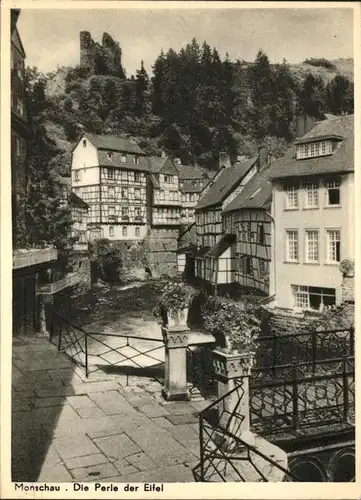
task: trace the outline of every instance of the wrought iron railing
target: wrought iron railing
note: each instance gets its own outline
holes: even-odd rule
[[[188,389],[192,397],[199,394],[207,398],[212,397],[217,391],[213,362],[212,351],[213,343],[197,345],[188,345],[186,351],[187,375]]]
[[[162,338],[146,338],[138,336],[100,332],[90,332],[79,326],[74,324],[59,314],[51,311],[50,340],[57,343],[58,350],[67,355],[80,366],[84,367],[86,377],[99,370],[126,375],[128,381],[129,376],[135,375],[153,379],[162,384],[164,376],[164,343]]]
[[[240,428],[244,418],[240,411],[241,400],[244,394],[241,378],[231,391],[217,399],[199,414],[200,463],[192,470],[196,482],[244,482],[248,481],[259,482],[268,482],[272,476],[267,477],[264,473],[266,463],[269,468],[273,468],[272,481],[297,481],[297,478],[279,463],[256,447],[249,444],[240,437]],[[235,395],[239,400],[230,412],[228,403],[230,398],[235,399]]]
[[[299,363],[309,363],[313,368],[313,373],[315,373],[317,365],[321,362],[337,358],[354,356],[354,328],[340,329],[304,332],[260,337],[256,340],[259,345],[256,358],[256,367],[271,367],[275,370],[278,366]]]
[[[333,425],[353,425],[355,410],[354,359],[348,358],[333,360],[334,365],[331,372],[330,367],[330,361],[320,362],[314,375],[312,364],[287,365],[276,367],[276,377],[258,371],[258,378],[251,379],[250,396],[251,424],[254,430],[263,435],[268,435],[283,432],[299,433],[309,428]]]

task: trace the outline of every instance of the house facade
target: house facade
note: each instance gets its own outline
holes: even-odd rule
[[[354,258],[354,116],[339,116],[316,123],[313,128],[296,141],[294,145],[272,168],[273,197],[272,214],[274,221],[274,240],[275,270],[270,274],[271,286],[275,293],[275,306],[287,309],[309,309],[322,311],[325,307],[340,303],[342,299],[342,277],[339,267],[341,261]]]
[[[182,224],[192,224],[195,220],[195,207],[197,204],[201,193],[206,184],[208,183],[211,177],[210,173],[201,169],[199,166],[182,165],[179,159],[174,159],[179,175],[179,181],[181,201],[181,220]]]
[[[233,281],[241,286],[258,290],[268,295],[273,292],[270,288],[270,274],[272,270],[272,229],[273,223],[271,215],[272,191],[272,183],[268,180],[273,167],[269,164],[265,164],[250,180],[239,195],[226,207],[223,217],[223,233],[235,235]]]
[[[106,238],[110,240],[143,240],[147,232],[146,187],[148,168],[148,160],[144,152],[132,141],[112,136],[101,136],[85,133],[76,144],[72,154],[72,191],[89,205],[88,224],[88,239]]]
[[[152,227],[170,226],[174,228],[180,225],[181,221],[181,200],[179,188],[179,178],[178,171],[173,162],[169,157],[161,156],[163,157],[149,157],[149,174],[148,193],[149,219]]]
[[[234,235],[225,233],[223,229],[223,214],[228,206],[243,189],[246,184],[256,173],[259,167],[258,156],[232,165],[227,161],[221,164],[221,168],[202,193],[199,201],[195,208],[196,224],[196,242],[198,250],[195,256],[195,276],[213,285],[220,284],[231,284],[234,280],[235,239]]]

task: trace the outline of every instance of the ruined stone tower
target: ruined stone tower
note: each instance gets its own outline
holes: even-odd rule
[[[86,69],[93,74],[100,74],[118,76],[125,79],[125,74],[121,64],[122,52],[119,43],[115,42],[111,36],[107,33],[104,33],[102,39],[102,44],[97,43],[92,39],[91,34],[87,31],[82,31],[80,34],[80,67]]]

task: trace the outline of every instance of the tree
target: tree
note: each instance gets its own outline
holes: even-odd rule
[[[143,61],[141,61],[141,69],[136,72],[135,98],[135,111],[138,116],[142,116],[146,115],[147,107],[146,103],[149,80],[148,75],[144,67]]]
[[[353,113],[354,109],[354,86],[352,82],[347,78],[341,75],[336,75],[331,82],[327,85],[327,107],[330,112],[337,115],[347,113]]]
[[[325,85],[321,77],[315,76],[310,73],[306,77],[301,88],[298,99],[298,111],[307,115],[320,119],[326,111],[326,90]]]

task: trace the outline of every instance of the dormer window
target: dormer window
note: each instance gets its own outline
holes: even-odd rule
[[[127,161],[127,156],[126,155],[122,155],[121,157],[121,161],[122,163],[126,163]]]
[[[139,164],[140,162],[140,158],[138,156],[134,156],[133,158],[133,162],[136,164]]]
[[[108,160],[111,161],[113,160],[113,154],[112,152],[108,152],[107,155]]]
[[[325,140],[321,141],[318,141],[302,144],[297,145],[297,159],[303,159],[315,157],[328,155],[332,153],[332,140]]]

